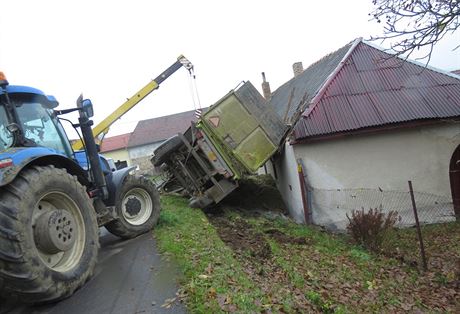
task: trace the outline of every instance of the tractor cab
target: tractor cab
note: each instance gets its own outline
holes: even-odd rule
[[[53,150],[57,153],[71,157],[72,151],[64,129],[58,120],[53,109],[59,104],[54,97],[45,95],[42,91],[29,87],[8,85],[6,79],[0,73],[0,151],[4,151],[13,147],[35,147],[37,146],[46,147]]]
[[[158,191],[150,180],[132,173],[133,167],[111,171],[106,160],[98,154],[93,135],[92,124],[93,108],[90,100],[79,96],[76,108],[56,110],[58,103],[55,98],[31,87],[9,85],[4,75],[0,71],[0,186],[1,190],[0,197],[0,296],[18,297],[27,302],[47,302],[68,297],[88,280],[96,264],[98,249],[98,226],[104,226],[113,234],[123,238],[132,238],[151,230],[158,220],[160,208]],[[78,123],[71,126],[79,127],[83,138],[83,150],[74,153],[67,136],[57,116],[79,111]]]

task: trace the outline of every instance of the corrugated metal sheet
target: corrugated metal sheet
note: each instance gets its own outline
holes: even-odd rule
[[[356,130],[369,127],[374,127],[417,120],[456,117],[460,116],[460,78],[427,68],[411,62],[392,57],[387,53],[361,41],[348,56],[342,67],[328,86],[322,86],[326,89],[317,103],[311,109],[297,124],[294,131],[294,135],[296,140],[312,137]],[[327,68],[332,73],[334,69]],[[347,54],[342,51],[342,56]],[[309,82],[304,80],[305,85]],[[307,89],[307,84],[303,89]]]
[[[458,115],[458,109],[460,102],[460,90],[457,85],[447,85],[443,86],[438,86],[431,88],[428,90],[420,91],[422,97],[426,100],[428,104],[436,104],[436,106],[431,106],[436,113],[439,118],[444,118],[453,116]]]
[[[347,95],[346,97],[349,103],[352,108],[357,120],[365,127],[381,124],[384,120],[378,110],[373,106],[369,106],[371,99],[368,94],[362,94],[358,95]]]

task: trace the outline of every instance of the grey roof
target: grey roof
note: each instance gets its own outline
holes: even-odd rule
[[[270,105],[283,121],[290,122],[295,115],[304,98],[304,100],[307,105],[311,101],[321,88],[328,78],[338,66],[341,61],[349,50],[353,43],[352,41],[350,43],[332,53],[324,57],[304,70],[301,74],[296,77],[294,77],[274,91],[270,100]]]
[[[151,119],[139,121],[135,129],[129,139],[128,148],[159,142],[164,140],[176,134],[185,132],[192,122],[197,120],[194,109],[191,111],[183,112]],[[206,112],[207,108],[202,108],[202,112]]]

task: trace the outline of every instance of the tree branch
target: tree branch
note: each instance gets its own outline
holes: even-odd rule
[[[427,47],[429,51],[425,56],[421,58],[427,60],[427,65],[430,60],[435,45],[444,37],[446,33],[453,33],[458,30],[460,23],[460,0],[372,0],[375,9],[370,13],[371,19],[379,23],[385,20],[384,32],[382,36],[371,37],[371,40],[380,40],[399,39],[390,46],[395,51],[397,55],[403,56],[407,59],[414,51],[422,48]]]

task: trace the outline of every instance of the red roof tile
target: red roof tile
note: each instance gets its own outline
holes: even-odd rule
[[[336,133],[341,133],[365,128],[425,119],[436,119],[460,116],[460,76],[420,65],[412,61],[404,61],[389,54],[358,39],[338,65],[334,76],[328,78],[328,82],[322,86],[306,111],[295,127],[294,136],[296,140]]]
[[[101,152],[107,152],[116,150],[121,149],[126,149],[128,144],[129,138],[131,134],[132,133],[127,133],[129,134],[124,134],[116,136],[105,138],[103,140],[101,147]]]

